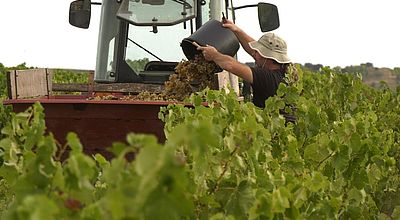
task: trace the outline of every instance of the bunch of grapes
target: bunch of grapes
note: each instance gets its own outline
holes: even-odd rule
[[[215,73],[219,71],[219,67],[213,62],[206,61],[202,55],[196,55],[193,59],[188,61],[184,60],[182,61],[176,66],[174,74],[170,75],[169,80],[165,82],[165,90],[161,93],[151,93],[147,91],[140,92],[139,94],[135,95],[124,96],[119,98],[111,95],[103,96],[97,96],[88,99],[93,100],[124,100],[126,101],[131,100],[154,101],[182,101],[193,93],[202,90],[206,88],[217,89],[218,84],[217,82]]]
[[[181,61],[175,69],[176,73],[171,75],[168,81],[165,82],[165,89],[163,93],[164,97],[175,100],[182,101],[192,93],[195,92],[200,91],[208,87],[213,89],[217,88],[217,84],[215,78],[215,72],[217,71],[218,67],[214,62],[210,62],[205,60],[202,55],[196,55],[193,60],[185,61]]]
[[[93,100],[97,101],[106,100],[118,100],[119,98],[113,95],[97,95],[99,96],[89,97],[88,96],[87,100]]]
[[[150,101],[165,101],[166,99],[163,94],[155,93],[151,93],[147,91],[143,91],[136,95],[130,95],[121,97],[119,100],[131,101],[133,100]]]

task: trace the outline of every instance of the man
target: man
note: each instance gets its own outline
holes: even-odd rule
[[[205,59],[209,61],[213,61],[223,69],[236,75],[252,85],[253,93],[253,100],[254,105],[261,108],[265,108],[265,100],[272,96],[276,95],[280,83],[285,82],[285,76],[291,63],[290,59],[287,55],[287,44],[283,39],[273,33],[265,33],[257,42],[232,22],[233,21],[225,20],[223,22],[223,26],[230,29],[237,37],[244,50],[254,58],[256,66],[254,67],[250,67],[237,61],[237,60],[230,56],[222,54],[213,47],[208,45],[204,46],[198,46],[197,49],[201,51]],[[281,110],[281,114],[285,117],[286,122],[295,122],[296,118],[294,115],[288,114]],[[295,80],[298,76],[294,76]]]
[[[265,108],[265,100],[270,97],[276,95],[277,90],[281,82],[284,82],[284,78],[288,68],[291,63],[287,55],[287,46],[285,41],[278,36],[272,33],[266,33],[257,41],[248,35],[231,21],[225,19],[223,26],[230,29],[237,37],[244,50],[254,58],[256,66],[252,67],[239,62],[231,56],[225,55],[219,52],[212,46],[198,46],[197,49],[202,51],[204,58],[209,61],[213,61],[223,69],[236,75],[252,85],[253,92],[253,103],[260,108]]]

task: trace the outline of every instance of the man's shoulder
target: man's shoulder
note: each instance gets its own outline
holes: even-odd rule
[[[255,74],[257,76],[255,77],[262,78],[280,78],[285,75],[283,74],[282,74],[278,71],[274,71],[266,69],[260,68],[262,67],[255,66],[254,67],[250,67],[254,77]]]

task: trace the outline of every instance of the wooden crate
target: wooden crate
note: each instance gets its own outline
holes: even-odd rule
[[[8,95],[10,99],[17,99],[35,97],[46,96],[48,97],[50,92],[52,89],[52,85],[51,81],[52,75],[52,71],[46,68],[39,68],[37,69],[13,70],[8,72],[7,77]]]

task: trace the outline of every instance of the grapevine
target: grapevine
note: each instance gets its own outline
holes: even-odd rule
[[[126,144],[116,143],[109,148],[116,156],[108,162],[102,155],[85,155],[78,136],[73,133],[68,134],[67,143],[70,153],[64,161],[57,160],[57,143],[52,135],[45,133],[43,107],[37,103],[25,112],[16,114],[10,112],[10,121],[3,126],[0,144],[0,184],[5,187],[0,192],[5,197],[1,200],[1,219],[242,219],[400,219],[400,92],[387,89],[378,90],[364,85],[359,78],[350,74],[338,74],[326,67],[323,73],[299,72],[300,80],[289,87],[283,84],[279,87],[277,96],[269,98],[264,109],[259,109],[249,102],[238,102],[236,93],[206,89],[192,93],[188,99],[193,105],[191,109],[179,104],[172,104],[161,109],[159,117],[164,122],[167,140],[164,144],[158,143],[156,137],[149,135],[127,134]],[[286,123],[279,111],[286,104],[296,105],[297,123]],[[125,156],[133,151],[136,159],[130,162]],[[202,100],[210,104],[206,107],[201,104]]]

